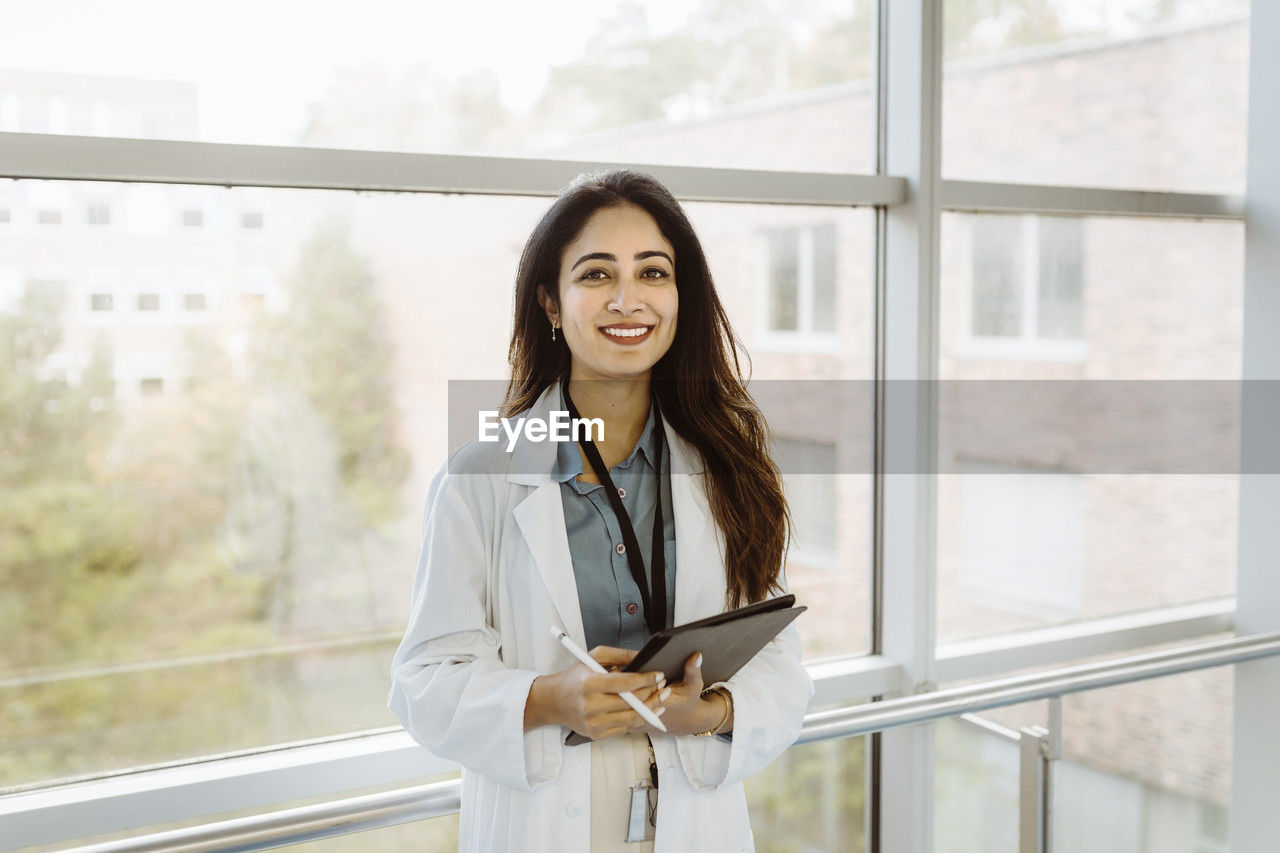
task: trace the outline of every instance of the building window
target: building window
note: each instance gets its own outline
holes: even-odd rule
[[[27,307],[34,312],[49,315],[61,315],[67,310],[67,282],[60,280],[32,278],[27,280],[25,290]]]
[[[794,438],[774,437],[774,458],[782,471],[784,489],[795,523],[790,559],[817,567],[826,568],[834,567],[837,542],[837,497],[835,487],[836,449],[833,443]]]
[[[137,297],[137,310],[142,311],[158,311],[160,308],[160,295],[157,293],[139,293]]]
[[[111,312],[114,308],[114,301],[113,294],[107,293],[93,293],[90,297],[90,310],[97,312]]]
[[[264,214],[260,211],[246,211],[241,213],[241,225],[243,229],[250,230],[261,230],[264,226]]]
[[[106,226],[111,224],[111,209],[109,204],[103,203],[90,203],[86,209],[86,224],[96,226]]]
[[[1064,620],[1078,617],[1083,605],[1083,558],[1084,480],[1082,475],[962,460],[957,479],[960,540],[958,578],[963,595],[977,606],[1039,619]]]
[[[187,293],[183,295],[183,308],[187,311],[194,311],[198,312],[207,310],[207,296],[203,293]]]
[[[182,223],[184,227],[191,228],[202,228],[204,225],[204,211],[200,209],[186,209],[182,211]]]
[[[0,224],[11,224],[11,210],[7,207],[0,207]]]
[[[764,232],[767,276],[766,330],[770,333],[795,333],[799,335],[836,332],[835,287],[835,227],[832,222],[819,225],[771,229]]]
[[[162,377],[145,377],[139,380],[139,389],[141,394],[145,396],[155,396],[163,393],[164,387],[164,382]]]
[[[46,209],[37,210],[37,223],[41,225],[60,225],[62,222],[62,213],[60,210]]]
[[[969,334],[970,338],[1018,341],[1078,341],[1083,339],[1083,223],[1079,218],[1033,216],[979,215],[972,217],[972,250]]]

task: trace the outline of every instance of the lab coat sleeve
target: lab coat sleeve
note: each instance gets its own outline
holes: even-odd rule
[[[434,754],[511,787],[528,791],[556,777],[561,763],[563,730],[557,726],[546,726],[524,732],[524,712],[529,690],[538,672],[508,668],[502,659],[503,638],[489,618],[489,538],[463,493],[471,485],[458,482],[474,475],[451,475],[442,469],[431,483],[424,518],[422,547],[414,583],[412,610],[407,631],[394,659],[388,705],[409,734]]]
[[[799,735],[809,701],[814,692],[812,681],[802,661],[801,639],[794,621],[726,682],[720,682],[732,695],[734,718],[731,738],[683,736],[677,739],[678,751],[685,773],[695,788],[710,790],[737,783],[759,772],[793,743]]]

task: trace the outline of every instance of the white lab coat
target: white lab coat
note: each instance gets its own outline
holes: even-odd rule
[[[421,550],[408,629],[395,656],[389,706],[413,738],[435,754],[462,765],[461,851],[587,851],[589,846],[590,744],[565,747],[566,728],[555,725],[523,732],[524,707],[533,678],[567,668],[574,660],[548,632],[551,625],[561,626],[582,647],[585,639],[563,515],[560,486],[550,478],[555,456],[554,443],[520,440],[508,455],[505,435],[500,443],[470,442],[457,450],[432,481],[426,503]],[[731,743],[708,737],[654,735],[660,790],[655,850],[708,852],[753,850],[742,782],[778,756],[798,735],[813,686],[801,659],[801,641],[793,623],[725,684],[733,695],[734,725]],[[664,423],[671,459],[671,490],[676,532],[675,625],[724,611],[726,590],[722,543],[706,500],[700,454]],[[547,419],[551,401],[560,399],[557,384],[543,393],[529,414]]]

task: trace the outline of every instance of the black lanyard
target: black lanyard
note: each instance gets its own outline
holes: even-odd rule
[[[652,633],[656,634],[666,628],[666,591],[661,479],[664,440],[659,436],[656,466],[658,485],[652,539],[651,559],[652,569],[646,584],[644,561],[632,523],[596,446],[583,432],[584,436],[580,442],[597,476],[603,485],[622,532],[630,572],[639,590],[642,601],[644,617]],[[565,386],[564,396],[572,421],[579,421],[579,414]],[[655,429],[661,429],[660,413],[657,408],[657,399],[653,396],[651,404],[654,408]]]

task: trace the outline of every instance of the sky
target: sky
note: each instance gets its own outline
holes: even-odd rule
[[[536,0],[467,3],[462,0],[366,0],[329,4],[319,0],[220,0],[216,4],[185,0],[0,0],[0,69],[56,71],[195,82],[198,88],[200,140],[293,145],[304,126],[307,104],[324,97],[339,69],[380,64],[391,78],[426,60],[435,74],[448,78],[486,67],[497,75],[505,105],[518,111],[530,105],[542,89],[549,68],[576,59],[602,20],[611,17],[621,0]],[[1151,5],[1155,0],[1059,0],[1070,25],[1119,29],[1131,11]],[[682,26],[698,0],[643,0],[651,32],[662,33]],[[855,0],[805,0],[799,5],[831,14]],[[1187,5],[1212,7],[1240,0],[1183,0]]]
[[[598,0],[543,0],[539,2],[464,3],[459,0],[368,0],[339,4],[294,0],[219,0],[218,4],[174,0],[0,0],[0,68],[7,70],[42,70],[195,82],[198,86],[202,140],[292,144],[303,125],[306,104],[323,96],[339,68],[379,64],[394,76],[425,59],[436,73],[448,77],[487,67],[497,74],[507,106],[518,109],[528,106],[540,91],[549,67],[573,60],[617,3]],[[680,26],[693,3],[680,0],[644,0],[651,28],[658,33]]]

